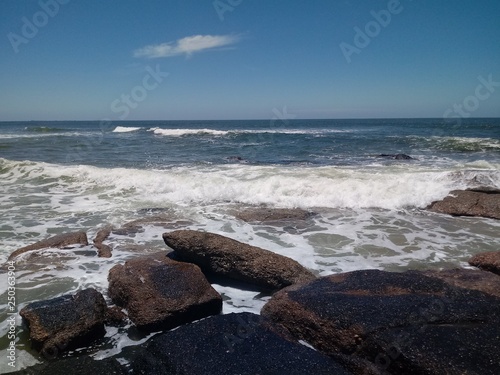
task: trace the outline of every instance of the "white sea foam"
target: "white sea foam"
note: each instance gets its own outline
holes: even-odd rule
[[[232,134],[294,134],[301,135],[306,134],[317,135],[333,133],[340,133],[351,132],[350,130],[328,129],[274,129],[271,127],[268,129],[228,130],[227,131],[204,128],[202,129],[166,129],[155,127],[147,130],[157,135],[177,137],[188,135],[203,135],[222,136]]]
[[[179,137],[187,135],[200,135],[204,134],[209,135],[214,135],[218,136],[225,135],[229,133],[228,131],[224,131],[211,129],[171,129],[155,128],[151,128],[147,130],[152,132],[156,135],[176,137]]]
[[[474,176],[486,175],[494,186],[500,186],[500,174],[496,168],[478,169],[469,173],[466,180],[454,171],[437,171],[415,167],[399,166],[371,168],[305,167],[299,168],[276,166],[226,165],[209,167],[205,166],[178,167],[166,170],[147,170],[116,168],[110,169],[87,166],[65,166],[41,163],[3,162],[16,165],[3,177],[6,182],[20,178],[26,179],[26,187],[33,178],[40,185],[40,176],[55,179],[71,179],[67,186],[63,183],[51,180],[47,188],[51,193],[52,205],[62,205],[59,199],[64,200],[64,194],[60,195],[61,190],[75,192],[75,199],[81,199],[83,205],[94,199],[84,195],[96,190],[106,189],[107,199],[101,201],[107,205],[122,200],[127,201],[131,199],[158,202],[168,202],[173,205],[208,204],[223,202],[245,203],[254,205],[263,204],[284,207],[369,208],[398,209],[406,207],[424,207],[433,201],[445,197],[451,189],[466,188]],[[482,163],[483,168],[491,163]]]
[[[138,131],[142,128],[140,127],[126,127],[118,126],[112,131],[115,133],[125,133]]]
[[[455,218],[403,207],[424,207],[433,200],[443,197],[452,189],[467,187],[470,181],[481,175],[493,185],[500,186],[500,165],[480,161],[455,170],[435,170],[414,165],[401,165],[370,168],[293,168],[270,166],[233,165],[202,167],[180,167],[163,170],[113,169],[88,166],[69,166],[36,162],[23,162],[0,159],[0,211],[2,215],[0,261],[4,262],[13,250],[59,233],[87,229],[89,239],[93,238],[100,226],[110,223],[118,227],[138,217],[138,209],[149,207],[173,208],[174,214],[189,221],[184,228],[217,233],[292,258],[319,275],[365,269],[403,270],[466,266],[467,259],[477,251],[492,251],[497,249],[500,223],[493,220]],[[168,229],[150,224],[142,233],[112,234],[106,241],[113,249],[113,258],[97,258],[92,245],[72,250],[43,249],[37,257],[27,254],[16,260],[18,310],[31,302],[47,299],[92,287],[107,296],[109,270],[116,264],[145,253],[167,250],[160,235]],[[278,226],[246,223],[235,218],[231,211],[241,203],[291,207],[296,206],[315,210],[318,214],[305,223],[288,223]],[[232,286],[214,284],[215,289],[224,295],[223,313],[247,311],[258,313],[268,298],[255,291],[238,289]],[[108,346],[97,350],[92,354],[99,359],[119,353],[122,348],[142,342],[131,339],[125,329],[109,329],[106,336]],[[5,335],[8,329],[7,320],[1,311],[6,311],[6,298],[0,298],[0,335]],[[0,274],[0,297],[5,296],[7,285],[6,274]],[[25,330],[18,321],[18,337],[27,337]],[[144,247],[135,251],[129,247],[138,245]]]

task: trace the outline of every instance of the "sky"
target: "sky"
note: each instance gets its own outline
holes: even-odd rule
[[[270,119],[278,113],[289,118],[309,119],[318,118],[500,117],[500,2],[496,0],[463,0],[447,1],[425,0],[347,0],[343,1],[245,0],[0,0],[0,121],[57,120],[175,120]]]

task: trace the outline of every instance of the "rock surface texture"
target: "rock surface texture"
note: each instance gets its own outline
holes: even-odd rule
[[[40,241],[33,244],[16,250],[10,255],[8,260],[11,260],[20,255],[26,252],[35,250],[39,250],[49,248],[62,248],[67,247],[71,245],[77,245],[88,246],[88,241],[87,236],[85,232],[77,232],[73,233],[69,233],[57,235],[49,238],[45,240]]]
[[[277,290],[293,284],[313,280],[315,276],[297,262],[287,257],[216,234],[189,230],[180,230],[163,234],[163,238],[166,244],[175,251],[174,256],[180,260],[197,264],[205,271],[211,272],[221,276],[255,285],[264,290]]]
[[[271,222],[276,221],[299,220],[305,220],[309,218],[314,215],[314,213],[297,208],[293,209],[284,209],[262,208],[249,208],[251,209],[239,210],[235,212],[235,216],[241,220],[248,222]]]
[[[240,313],[211,317],[198,322],[183,326],[176,330],[164,333],[154,337],[142,348],[137,351],[132,363],[133,374],[184,374],[195,375],[274,374],[278,375],[331,374],[345,375],[351,374],[340,365],[326,356],[296,342],[289,342],[263,326],[258,315],[247,313]]]
[[[103,296],[94,289],[89,288],[72,295],[67,295],[49,300],[31,303],[22,309],[19,314],[28,322],[32,344],[35,348],[40,350],[43,355],[49,359],[57,357],[61,352],[72,348],[86,345],[105,335],[104,324],[106,319],[107,307]]]
[[[455,287],[435,277],[429,277],[417,272],[393,273],[371,270],[335,275],[324,277],[305,285],[292,286],[276,293],[262,310],[262,315],[274,324],[286,329],[297,339],[306,341],[319,350],[333,357],[343,356],[358,357],[371,362],[383,373],[396,374],[497,374],[500,362],[500,352],[498,348],[500,333],[500,298],[478,291]]]
[[[108,277],[109,283],[108,294],[114,303],[125,308],[131,321],[141,329],[148,331],[173,328],[180,325],[215,314],[220,314],[222,307],[222,298],[208,282],[198,266],[191,264],[173,261],[166,256],[166,251],[161,253],[131,259],[124,264],[115,266],[110,271]]]
[[[484,270],[492,272],[500,276],[500,251],[495,252],[491,252],[481,253],[476,255],[469,260],[469,264]]]
[[[455,216],[474,216],[497,219],[500,219],[500,189],[484,188],[476,188],[478,189],[460,190],[456,190],[449,193],[451,194],[440,201],[434,202],[428,207],[428,210],[439,213],[449,214]]]

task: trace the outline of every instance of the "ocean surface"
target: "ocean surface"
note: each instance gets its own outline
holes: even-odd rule
[[[114,248],[112,259],[97,258],[93,246],[70,250],[47,250],[34,255],[27,254],[16,261],[17,277],[17,310],[33,301],[55,297],[93,286],[106,296],[108,271],[114,265],[138,254],[167,250],[160,235],[169,230],[185,228],[214,232],[291,257],[320,275],[363,269],[396,270],[466,267],[468,259],[477,252],[500,250],[500,222],[482,218],[459,218],[427,212],[423,209],[433,201],[444,198],[451,190],[480,186],[500,187],[500,119],[463,119],[455,123],[441,119],[401,120],[273,120],[264,121],[148,121],[104,123],[96,122],[0,122],[0,262],[4,263],[14,250],[59,233],[86,230],[91,243],[99,227],[110,224],[118,228],[129,222],[160,214],[172,218],[168,228],[151,225],[136,233],[113,234],[106,242]],[[278,224],[249,224],[236,218],[235,213],[246,208],[262,206],[283,208],[297,207],[317,213],[306,222],[289,222]],[[257,313],[270,296],[215,283],[214,287],[224,296],[224,313],[248,311]],[[148,339],[129,327],[108,329],[105,339],[89,351],[97,358],[112,356],[126,346],[135,345]],[[39,358],[29,347],[27,331],[17,319],[18,368],[35,363]],[[0,349],[7,348],[7,275],[0,272]],[[412,160],[396,160],[380,154],[401,154],[411,155]],[[2,356],[0,372],[9,371]]]

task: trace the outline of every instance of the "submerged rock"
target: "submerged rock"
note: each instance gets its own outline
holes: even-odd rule
[[[252,284],[264,290],[276,290],[296,283],[309,281],[316,278],[313,274],[297,262],[287,257],[216,234],[189,230],[179,230],[163,234],[163,238],[166,244],[174,250],[175,257],[180,260],[197,264],[205,271],[211,272],[217,275]]]
[[[98,257],[109,258],[112,256],[112,248],[108,245],[104,244],[100,243],[102,244],[97,244],[93,245],[98,249]]]
[[[235,217],[246,222],[269,222],[278,221],[301,220],[305,220],[309,218],[314,215],[314,213],[304,210],[296,208],[292,209],[259,208],[249,208],[239,211],[235,212]]]
[[[168,258],[165,252],[152,255],[139,257],[129,260],[123,265],[116,265],[110,271],[108,277],[109,283],[108,294],[114,303],[127,309],[130,320],[142,330],[149,331],[172,328],[202,318],[220,313],[222,308],[222,298],[210,285],[201,271],[196,265],[174,261]]]
[[[415,160],[414,158],[408,155],[404,154],[381,154],[376,157],[379,157],[388,158],[398,160]]]
[[[496,251],[494,252],[490,252],[480,253],[471,258],[468,263],[473,266],[474,266],[486,271],[489,271],[498,275],[500,275],[500,251]]]
[[[49,248],[63,248],[67,247],[71,245],[77,245],[88,246],[88,241],[87,236],[85,232],[76,232],[74,233],[69,233],[57,235],[49,238],[45,240],[40,241],[33,244],[16,250],[9,256],[8,260],[11,260],[20,255],[29,251],[44,249]]]
[[[178,374],[201,375],[229,375],[280,374],[297,375],[311,374],[318,375],[323,374],[327,375],[335,374],[342,375],[352,374],[332,359],[296,342],[289,342],[263,326],[258,315],[247,313],[232,314],[209,317],[201,321],[183,326],[175,330],[158,335],[149,340],[144,347],[138,349],[132,359],[132,374]]]
[[[60,352],[73,348],[84,346],[99,338],[103,337],[105,333],[104,326],[107,310],[106,304],[102,295],[94,289],[89,288],[72,295],[67,295],[48,300],[31,303],[21,310],[20,314],[28,323],[32,343],[34,348],[41,351],[44,356],[50,359],[58,356]]]
[[[292,286],[277,293],[262,309],[262,316],[279,326],[284,327],[297,339],[304,340],[323,352],[334,357],[341,355],[355,356],[371,362],[379,368],[381,372],[395,374],[497,374],[500,358],[497,341],[500,336],[500,298],[474,290],[455,287],[434,277],[427,277],[418,272],[393,273],[372,270],[352,272],[320,278],[308,284]]]
[[[476,188],[471,190],[456,190],[449,193],[451,194],[443,199],[444,200],[434,202],[426,208],[433,212],[448,214],[455,216],[476,216],[496,219],[500,219],[500,190],[488,188]]]

